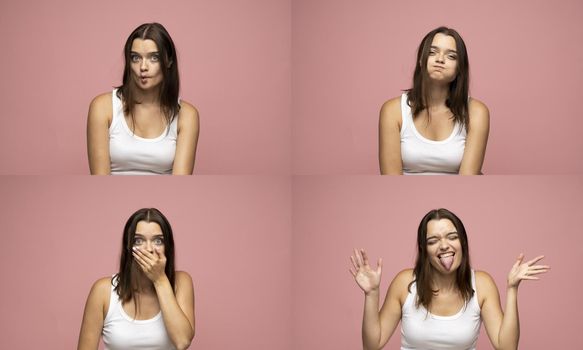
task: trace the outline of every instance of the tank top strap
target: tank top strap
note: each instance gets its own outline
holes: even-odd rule
[[[404,131],[413,123],[412,116],[411,108],[408,104],[407,101],[408,97],[407,93],[403,93],[401,97],[401,116],[402,120],[401,127],[401,135],[403,135]]]
[[[115,126],[119,123],[120,123],[120,118],[123,118],[123,105],[121,100],[117,95],[118,88],[114,88],[112,92],[112,121],[110,126],[110,130],[114,129]]]

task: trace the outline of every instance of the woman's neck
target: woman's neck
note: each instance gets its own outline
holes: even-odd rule
[[[135,101],[139,101],[139,103],[143,106],[156,105],[160,105],[159,92],[159,88],[156,89],[144,90],[137,88],[135,91]]]
[[[429,110],[438,110],[446,106],[446,101],[449,95],[449,84],[438,84],[430,82],[428,86],[428,101],[424,101]]]
[[[449,292],[457,290],[456,275],[455,273],[447,274],[441,274],[440,272],[434,271],[432,275],[432,288],[441,292]]]

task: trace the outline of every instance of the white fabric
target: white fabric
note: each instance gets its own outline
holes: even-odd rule
[[[143,138],[133,134],[124,117],[122,100],[116,95],[117,89],[114,89],[112,95],[113,112],[112,121],[109,130],[110,141],[109,148],[111,164],[111,175],[150,175],[171,174],[175,155],[177,135],[177,121],[178,117],[175,117],[169,127],[159,136],[155,138]]]
[[[413,120],[411,107],[407,104],[407,93],[401,95],[402,124],[400,133],[401,137],[401,153],[404,175],[415,175],[458,174],[465,148],[466,134],[466,129],[458,123],[455,124],[452,132],[448,138],[438,141],[430,140],[422,136],[415,127]]]
[[[114,290],[114,286],[117,282],[117,278],[114,277],[111,293],[108,311],[104,323],[102,334],[106,350],[127,350],[131,349],[148,350],[175,350],[167,333],[163,320],[161,311],[153,318],[146,320],[134,320],[124,311],[118,295]]]
[[[427,350],[431,349],[468,350],[475,350],[481,323],[480,308],[477,297],[476,291],[473,296],[462,308],[458,313],[452,316],[441,316],[430,314],[421,304],[418,309],[415,304],[417,299],[416,283],[412,283],[411,289],[402,308],[401,333],[401,350],[409,350],[420,349]],[[472,286],[475,292],[475,275],[472,269]]]

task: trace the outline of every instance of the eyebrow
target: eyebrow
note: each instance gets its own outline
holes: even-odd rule
[[[457,51],[452,49],[447,49],[444,51],[448,52],[452,52],[457,54]],[[440,49],[439,47],[432,45],[431,44],[430,49]]]
[[[155,235],[152,236],[156,238],[158,237],[162,237],[163,239],[163,234],[157,234]],[[136,232],[134,236],[145,237],[145,236],[141,234]]]
[[[454,234],[458,234],[458,232],[457,231],[453,231],[448,233],[444,236],[448,236]],[[427,238],[426,237],[426,241],[431,239],[434,238],[438,238],[437,235],[433,235],[431,236]]]
[[[145,54],[150,55],[158,54],[159,56],[160,52],[158,51],[154,51],[152,52],[148,52]],[[140,53],[134,51],[130,51],[130,54],[140,55]]]

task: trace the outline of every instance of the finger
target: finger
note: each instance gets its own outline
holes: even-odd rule
[[[532,276],[525,276],[520,278],[523,280],[539,280],[540,278]]]
[[[541,255],[527,262],[528,265],[530,266],[534,264],[544,258],[544,255]]]
[[[354,259],[356,262],[356,266],[360,267],[362,264],[362,257],[360,255],[360,251],[359,253],[358,249],[354,248]]]
[[[353,271],[354,270],[350,268],[349,271],[352,275],[354,277],[356,277],[356,273],[357,272]]]
[[[381,274],[382,272],[382,258],[379,258],[377,264],[377,273]]]
[[[354,257],[352,256],[350,256],[350,259],[356,271],[357,270],[359,269],[359,265],[357,263]]]
[[[138,265],[144,272],[148,269],[147,266],[147,265],[143,259],[135,252],[133,252],[133,255],[134,259]]]
[[[164,251],[163,253],[161,247],[157,247],[156,246],[155,251],[159,259],[165,258]]]
[[[363,262],[364,266],[368,266],[369,264],[368,257],[364,249],[361,249],[363,260]]]
[[[512,266],[516,268],[517,267],[520,265],[524,257],[524,254],[522,253],[520,253],[514,265]]]
[[[355,255],[356,259],[356,260],[359,266],[362,266],[363,265],[363,261],[362,257],[361,252],[360,250],[356,250],[355,248],[356,257]]]

